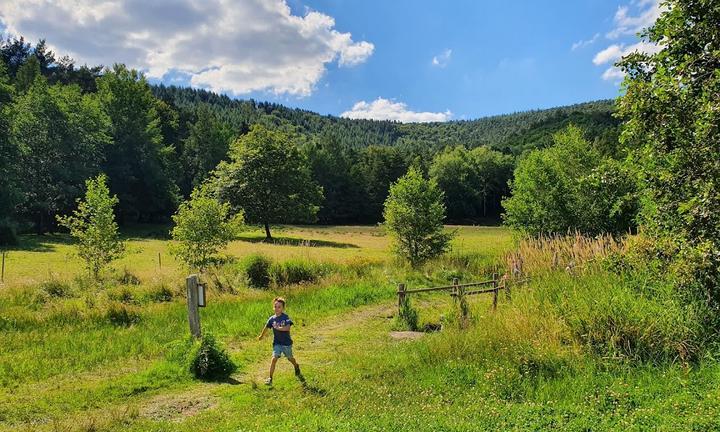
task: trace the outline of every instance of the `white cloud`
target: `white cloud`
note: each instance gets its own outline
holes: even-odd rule
[[[609,68],[603,73],[602,77],[604,80],[613,81],[621,81],[625,76],[624,72],[620,69],[614,66]]]
[[[616,39],[621,36],[626,35],[634,35],[646,28],[650,27],[657,19],[665,8],[660,6],[659,0],[634,0],[631,5],[641,9],[636,16],[630,15],[630,6],[619,6],[614,17],[615,28],[605,35],[610,39]]]
[[[422,122],[443,122],[448,120],[452,117],[452,113],[448,110],[445,112],[418,112],[410,111],[405,103],[393,101],[379,97],[376,100],[369,103],[365,101],[361,101],[354,104],[351,110],[342,113],[341,117],[357,119],[393,120],[405,123]]]
[[[444,68],[449,62],[452,54],[452,50],[450,49],[445,49],[442,53],[437,55],[433,57],[432,61],[432,65],[437,67]]]
[[[590,39],[588,40],[583,40],[573,43],[570,50],[574,51],[580,48],[593,44],[597,41],[601,34],[597,33]]]
[[[364,62],[374,52],[374,44],[364,41],[354,42],[351,34],[336,30],[334,18],[319,12],[309,11],[303,16],[293,15],[285,0],[100,0],[5,0],[0,11],[0,19],[9,33],[24,36],[31,41],[44,37],[55,51],[69,54],[81,63],[111,65],[117,61],[145,71],[151,77],[160,78],[169,72],[179,72],[189,77],[192,85],[235,94],[262,91],[300,96],[310,95],[329,64],[336,62],[341,67],[350,67]]]
[[[660,6],[659,0],[632,0],[629,5],[619,7],[614,18],[614,28],[605,35],[610,39],[616,39],[623,36],[634,35],[646,28],[650,27],[665,10],[665,6]],[[596,53],[592,61],[596,66],[615,62],[632,53],[637,52],[652,54],[659,52],[663,47],[646,41],[641,41],[630,45],[623,43],[615,43]],[[602,79],[612,81],[619,81],[624,77],[624,73],[618,68],[612,65],[603,72]],[[637,15],[631,15],[630,8],[637,10]]]

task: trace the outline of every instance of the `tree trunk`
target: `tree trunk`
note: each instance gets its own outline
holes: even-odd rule
[[[266,239],[267,241],[272,240],[271,234],[268,221],[267,223],[266,221],[264,224],[266,235]]]

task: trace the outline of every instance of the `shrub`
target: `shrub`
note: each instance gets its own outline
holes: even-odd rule
[[[270,268],[272,264],[271,260],[265,256],[260,254],[254,254],[246,257],[241,264],[241,268],[247,279],[248,285],[255,288],[267,288],[269,285],[271,280],[270,275]]]
[[[123,288],[108,291],[107,294],[111,300],[125,304],[133,304],[137,303],[135,296],[131,290],[126,287],[121,287]]]
[[[191,372],[196,378],[208,381],[222,380],[227,378],[236,371],[237,367],[229,357],[223,348],[219,346],[212,334],[207,333],[202,336],[200,341],[195,343],[189,357],[190,363],[189,367]]]
[[[86,180],[86,192],[84,200],[78,200],[78,209],[69,216],[57,216],[58,223],[70,230],[70,235],[78,241],[77,248],[78,254],[85,262],[86,267],[93,277],[98,281],[100,271],[111,262],[119,257],[124,252],[124,244],[120,239],[113,208],[119,201],[117,196],[110,196],[106,175],[101,175],[94,179]]]
[[[219,202],[212,194],[207,186],[202,186],[193,190],[190,200],[183,202],[178,209],[176,214],[172,216],[175,226],[171,233],[172,237],[176,242],[171,249],[172,253],[185,263],[188,267],[203,270],[210,265],[218,252],[223,249],[235,235],[243,222],[242,212],[232,216],[229,204]]]
[[[412,307],[409,297],[405,295],[404,299],[400,305],[400,309],[397,318],[397,323],[401,328],[405,328],[410,331],[417,331],[419,327],[418,322],[419,322],[418,313],[416,309]]]
[[[167,302],[172,301],[174,295],[171,289],[162,283],[161,285],[152,288],[148,295],[149,299],[154,302]]]
[[[329,265],[302,259],[291,259],[280,263],[276,263],[271,266],[269,270],[271,279],[278,285],[286,285],[297,284],[316,281],[329,272]]]
[[[111,303],[108,307],[105,313],[105,319],[115,326],[124,327],[128,327],[139,322],[140,320],[140,315],[136,311],[132,310],[125,305],[116,303]]]
[[[67,283],[54,278],[50,278],[52,279],[45,281],[40,284],[40,288],[42,292],[53,298],[67,298],[72,297],[72,290],[71,286]]]
[[[127,268],[124,268],[117,281],[124,285],[139,285],[141,282],[139,278],[128,270]]]

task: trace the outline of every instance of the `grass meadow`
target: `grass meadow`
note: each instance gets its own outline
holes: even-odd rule
[[[201,310],[202,327],[222,343],[239,369],[229,381],[218,383],[194,380],[180,358],[189,336],[184,291],[185,270],[168,254],[167,228],[158,226],[127,229],[128,252],[98,284],[87,279],[67,237],[61,235],[23,236],[21,245],[7,254],[5,281],[0,288],[0,430],[65,431],[263,431],[278,428],[315,431],[634,430],[720,430],[720,372],[714,348],[703,345],[703,329],[692,308],[682,303],[668,287],[645,284],[642,276],[618,271],[609,264],[624,245],[613,240],[568,239],[535,244],[515,240],[511,232],[502,227],[458,227],[451,253],[413,270],[392,258],[388,239],[378,227],[287,226],[274,231],[275,242],[266,243],[262,232],[248,232],[230,244],[218,264],[203,277],[209,285],[208,306]],[[396,318],[396,284],[402,282],[410,288],[444,284],[456,278],[466,282],[488,277],[492,272],[509,273],[519,265],[531,280],[513,285],[512,300],[501,294],[497,312],[491,310],[489,296],[470,297],[471,323],[462,329],[455,322],[456,307],[447,294],[424,294],[410,298],[422,324],[442,324],[442,331],[401,337],[402,324]],[[271,342],[254,339],[271,313],[270,299],[279,294],[288,298],[288,313],[294,320],[295,353],[306,380],[298,381],[285,359],[279,362],[273,387],[264,386]],[[274,261],[273,279],[267,289],[250,288],[243,272],[243,258],[260,253]]]

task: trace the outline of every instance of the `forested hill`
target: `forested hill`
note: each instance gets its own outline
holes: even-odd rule
[[[389,121],[350,119],[328,115],[324,116],[310,111],[288,107],[274,103],[235,99],[203,90],[172,86],[159,85],[151,88],[157,97],[180,109],[191,110],[199,104],[209,104],[219,117],[239,131],[245,131],[252,124],[262,120],[276,123],[294,125],[300,133],[311,135],[330,135],[344,147],[357,148],[372,145],[423,147],[426,152],[434,153],[449,145],[462,145],[468,148],[487,146],[505,153],[519,154],[526,149],[550,146],[552,142],[552,134],[570,124],[580,126],[586,133],[589,139],[600,139],[607,142],[614,142],[617,138],[617,127],[619,123],[612,115],[614,105],[612,100],[603,100],[547,109],[527,111],[470,120],[452,121],[439,123],[401,123]]]
[[[111,68],[76,66],[71,58],[56,59],[43,40],[34,46],[20,38],[0,42],[0,241],[16,230],[46,232],[56,229],[56,216],[71,213],[85,188],[85,181],[102,173],[107,175],[111,192],[119,197],[117,212],[120,222],[167,221],[193,189],[208,181],[220,162],[229,161],[232,144],[248,133],[255,123],[282,134],[288,146],[296,146],[304,167],[323,190],[316,221],[327,224],[374,223],[382,221],[382,210],[390,185],[414,166],[437,181],[445,194],[448,222],[473,223],[490,219],[498,220],[502,211],[501,200],[509,194],[508,182],[520,157],[527,150],[552,146],[553,134],[571,124],[581,127],[583,137],[605,156],[616,153],[619,122],[613,116],[613,101],[598,101],[564,107],[502,115],[475,120],[418,124],[338,118],[272,103],[236,99],[197,89],[149,84],[143,74],[119,64]],[[290,217],[279,222],[301,222]]]

